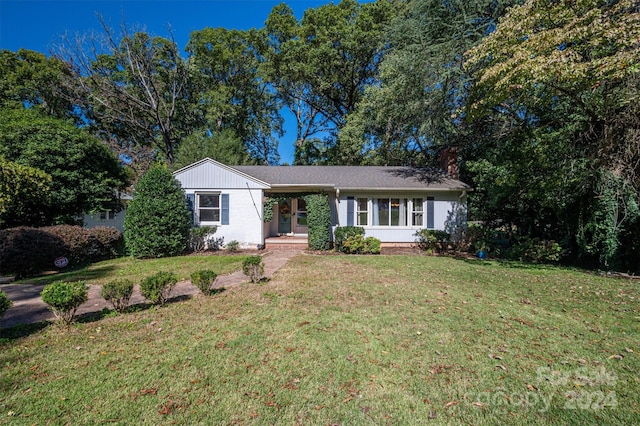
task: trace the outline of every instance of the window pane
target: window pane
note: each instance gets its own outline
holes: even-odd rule
[[[400,224],[400,200],[398,199],[391,199],[391,225],[394,226],[399,226]]]
[[[417,212],[419,211],[423,211],[423,199],[421,198],[414,198],[413,201],[413,211]]]
[[[367,212],[359,212],[357,218],[357,225],[362,226],[366,226],[368,225],[367,220],[368,215]]]
[[[199,195],[199,206],[202,208],[218,208],[219,206],[219,195],[217,194],[201,194],[203,195]]]
[[[297,210],[300,211],[307,211],[306,203],[304,199],[302,198],[298,198],[297,201]]]
[[[204,221],[209,222],[209,221],[216,222],[220,221],[220,213],[219,209],[202,209],[198,212],[200,212],[200,221]]]
[[[389,199],[378,199],[378,224],[381,226],[389,226]]]
[[[421,212],[416,212],[418,213],[413,213],[413,226],[423,226],[423,213]]]
[[[358,211],[367,211],[368,209],[368,202],[367,198],[358,198],[357,201],[357,207]]]
[[[307,213],[305,212],[298,211],[296,215],[297,220],[297,224],[300,226],[306,226],[308,225],[307,218]]]

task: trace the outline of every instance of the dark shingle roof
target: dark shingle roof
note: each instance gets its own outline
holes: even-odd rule
[[[282,186],[325,186],[343,189],[426,189],[447,190],[451,189],[468,190],[472,188],[461,181],[450,178],[438,170],[425,168],[386,166],[229,166],[232,168],[269,184],[273,187]]]

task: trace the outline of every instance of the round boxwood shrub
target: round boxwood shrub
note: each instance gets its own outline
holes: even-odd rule
[[[334,246],[335,250],[344,252],[343,245],[347,238],[358,235],[364,236],[366,230],[362,227],[356,226],[340,226],[335,228],[334,235]]]
[[[264,264],[263,260],[261,256],[256,255],[254,256],[250,256],[244,259],[242,269],[244,274],[248,276],[252,283],[257,283],[262,279],[264,272]]]
[[[368,237],[364,238],[363,236],[359,234],[350,236],[343,242],[342,248],[342,252],[350,254],[380,254],[381,250],[381,244],[380,240],[374,237]]]
[[[201,292],[205,295],[209,295],[213,293],[211,286],[216,279],[217,275],[214,271],[208,270],[200,270],[192,273],[190,277],[192,284],[199,288]]]
[[[163,305],[169,298],[170,294],[177,282],[177,277],[172,272],[160,272],[148,277],[141,282],[140,286],[140,290],[143,296],[149,300],[154,304],[158,304]]]
[[[128,305],[133,292],[134,284],[130,280],[124,279],[117,279],[119,280],[110,281],[102,287],[101,296],[110,303],[117,312],[121,313],[125,311]]]
[[[12,302],[3,291],[0,291],[0,319],[4,315],[7,310],[11,307],[13,303]]]
[[[191,214],[188,208],[183,189],[166,167],[157,165],[152,167],[140,180],[136,186],[132,200],[129,204],[124,221],[126,247],[131,255],[138,258],[164,257],[180,255],[187,249],[190,237],[191,223]]]
[[[42,299],[49,307],[57,318],[67,325],[73,321],[77,308],[88,300],[88,287],[84,281],[73,282],[57,281],[45,286],[41,294]]]

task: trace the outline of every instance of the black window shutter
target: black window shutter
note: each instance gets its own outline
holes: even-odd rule
[[[192,224],[195,225],[195,194],[191,193],[190,194],[186,194],[186,196],[187,206],[191,214],[191,216]]]
[[[427,205],[426,209],[427,219],[427,228],[429,229],[433,229],[434,227],[434,197],[427,197]]]
[[[229,194],[221,194],[221,224],[224,225],[229,225]]]
[[[354,218],[355,202],[355,198],[353,197],[347,197],[347,226],[354,226]]]

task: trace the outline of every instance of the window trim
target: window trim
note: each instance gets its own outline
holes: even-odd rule
[[[354,222],[356,226],[365,227],[370,227],[371,220],[370,219],[370,213],[371,209],[370,207],[371,199],[367,197],[354,197],[355,199],[354,218]],[[366,218],[367,224],[363,225],[359,223],[361,213],[366,213]],[[366,200],[366,210],[360,210],[360,202],[358,202],[363,199]]]
[[[222,221],[222,193],[214,191],[206,191],[204,192],[196,192],[195,195],[196,202],[195,209],[197,212],[198,224],[215,224],[220,225]],[[214,196],[212,195],[218,196],[218,207],[200,207],[200,196]],[[218,211],[218,220],[216,221],[202,220],[200,211],[203,209],[208,210]]]
[[[424,193],[419,194],[410,194],[404,193],[399,195],[395,194],[391,195],[379,194],[356,195],[347,197],[347,202],[353,202],[353,209],[347,209],[347,221],[353,220],[354,225],[365,228],[378,229],[426,229],[430,221],[428,220],[429,214],[427,201],[433,202],[435,198]],[[374,225],[374,209],[378,204],[373,200],[388,200],[389,206],[389,225]],[[405,225],[391,225],[392,200],[400,200],[400,205],[399,210],[403,213]],[[423,217],[421,225],[413,225],[413,217],[415,213],[422,213]],[[367,221],[368,225],[358,225],[359,214],[367,212]],[[359,206],[358,199],[367,199],[367,211],[359,210]],[[415,210],[414,200],[422,199],[421,210]]]

